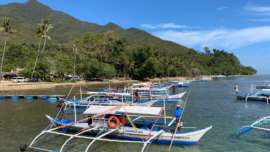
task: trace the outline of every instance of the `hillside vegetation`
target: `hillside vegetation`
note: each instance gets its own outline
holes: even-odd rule
[[[22,68],[21,74],[28,77],[31,77],[37,55],[39,56],[33,77],[49,80],[53,77],[59,79],[63,79],[65,74],[73,74],[75,70],[77,75],[81,75],[87,80],[99,78],[126,77],[137,79],[168,76],[191,76],[221,74],[227,75],[242,74],[255,74],[256,70],[251,67],[247,67],[241,64],[236,56],[223,50],[213,49],[212,51],[205,47],[205,52],[200,52],[172,42],[162,40],[144,31],[134,28],[124,29],[113,23],[109,23],[104,26],[86,22],[80,21],[64,13],[53,10],[34,0],[30,0],[29,2],[22,4],[13,3],[0,6],[0,16],[2,20],[6,16],[10,17],[11,26],[14,32],[8,33],[2,32],[0,35],[1,45],[7,39],[7,48],[5,55],[3,67],[4,71],[9,71],[18,68]],[[44,50],[39,52],[39,38],[37,34],[37,26],[43,20],[47,20],[54,27],[48,32],[49,38],[47,44]]]

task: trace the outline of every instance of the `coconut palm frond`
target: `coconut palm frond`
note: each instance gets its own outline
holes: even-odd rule
[[[9,17],[7,17],[5,16],[2,23],[3,32],[10,33],[12,32],[11,25]]]
[[[53,27],[49,22],[48,20],[41,20],[43,21],[39,24],[38,25],[37,31],[36,32],[37,36],[42,38],[51,39],[48,35],[48,33]]]

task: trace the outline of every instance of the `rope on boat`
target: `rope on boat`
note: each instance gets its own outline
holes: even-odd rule
[[[62,104],[61,107],[56,115],[56,118],[59,117],[59,116],[62,112],[62,110],[63,112],[66,107],[66,105],[64,104]],[[48,126],[44,129],[42,130],[47,130],[53,127],[54,125],[53,121],[52,123],[51,121]]]
[[[68,99],[74,87],[74,85],[72,85],[72,86],[68,93],[66,97],[66,99]]]

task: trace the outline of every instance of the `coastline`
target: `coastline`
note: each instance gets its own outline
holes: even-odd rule
[[[0,91],[20,91],[33,90],[37,90],[50,89],[58,87],[77,86],[81,86],[108,85],[110,82],[112,85],[119,84],[129,84],[137,82],[141,82],[140,81],[127,79],[120,78],[118,79],[107,80],[99,81],[87,81],[67,82],[27,82],[19,83],[8,81],[1,81],[0,84]],[[204,75],[206,76],[194,77],[171,77],[155,78],[148,80],[151,82],[159,82],[172,80],[187,81],[201,80],[206,81],[212,80],[216,78],[223,78],[223,76],[211,75]]]

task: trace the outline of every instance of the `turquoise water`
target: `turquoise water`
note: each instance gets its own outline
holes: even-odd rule
[[[233,90],[234,85],[237,83],[242,91],[248,91],[251,83],[263,80],[270,80],[270,76],[257,76],[255,77],[246,77],[234,78],[223,80],[217,80],[206,82],[196,82],[191,84],[191,94],[183,117],[184,125],[192,127],[203,128],[213,124],[213,129],[204,136],[198,145],[185,147],[174,146],[172,151],[191,152],[221,152],[225,151],[234,152],[269,152],[270,134],[266,132],[255,131],[245,136],[238,139],[235,135],[237,131],[241,126],[249,124],[263,116],[270,115],[270,106],[263,102],[254,102],[250,101],[246,103],[242,101],[236,101]],[[19,144],[28,143],[44,128],[49,124],[44,116],[47,114],[55,115],[55,105],[39,100],[35,100],[31,101],[23,100],[14,101],[10,100],[0,100],[0,152],[11,152],[18,151]],[[127,152],[139,151],[142,145],[134,144],[122,144],[98,142],[90,149],[93,151],[111,152],[115,151]],[[83,140],[75,140],[67,147],[66,151],[83,151],[89,141]],[[67,139],[55,136],[50,136],[41,142],[56,148]],[[68,88],[56,88],[58,89],[30,92],[21,92],[17,94],[49,93],[61,94],[67,92]],[[168,147],[161,145],[151,145],[147,151],[159,152],[164,151],[168,151]],[[172,111],[173,106],[170,106]]]

